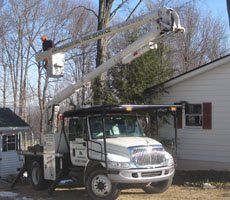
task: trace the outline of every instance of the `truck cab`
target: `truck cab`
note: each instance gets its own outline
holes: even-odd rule
[[[153,116],[165,114],[168,117],[174,118],[173,123],[175,131],[174,139],[176,147],[177,135],[177,109],[180,105],[109,105],[107,106],[97,106],[82,108],[76,110],[66,111],[60,117],[59,110],[53,107],[51,117],[48,122],[50,127],[43,137],[44,139],[42,146],[36,145],[30,148],[26,151],[21,152],[24,157],[24,165],[11,187],[13,187],[24,171],[27,171],[32,185],[37,190],[48,188],[49,193],[53,192],[61,180],[71,179],[74,183],[74,187],[85,187],[90,198],[94,200],[113,200],[118,197],[122,189],[133,188],[142,188],[145,192],[150,194],[159,193],[166,191],[172,182],[175,171],[173,157],[164,148],[161,143],[147,136],[145,131],[150,123],[149,116]]]
[[[144,131],[143,124],[147,124],[146,114],[152,110],[160,110],[164,112],[170,112],[175,116],[175,111],[171,110],[177,106],[147,105],[149,106],[125,105],[117,106],[97,106],[64,112],[62,125],[69,142],[69,153],[72,167],[69,173],[71,178],[77,180],[81,179],[81,183],[86,186],[89,196],[93,199],[114,199],[118,196],[121,189],[124,188],[141,187],[146,193],[157,193],[164,192],[171,185],[175,170],[173,158],[164,148],[161,143],[146,136]]]

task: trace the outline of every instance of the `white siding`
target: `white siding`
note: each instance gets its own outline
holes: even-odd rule
[[[18,155],[16,151],[14,151],[2,152],[2,136],[0,136],[0,148],[1,152],[0,153],[0,178],[5,179],[8,175],[17,174],[18,174],[18,169],[22,167],[23,163],[23,157]]]
[[[8,175],[17,174],[18,174],[18,168],[21,168],[23,163],[22,158],[20,158],[16,151],[10,151],[6,152],[2,152],[2,160],[0,161],[1,167],[1,174],[0,174],[2,179],[6,178]]]
[[[168,103],[186,101],[189,103],[195,103],[212,102],[212,130],[204,130],[201,128],[186,128],[178,130],[178,159],[210,161],[226,163],[226,169],[230,169],[229,163],[230,161],[230,64],[225,64],[199,75],[176,84],[166,89],[170,93],[162,95],[160,102],[163,103]],[[166,126],[164,126],[160,131],[160,135],[163,137],[173,137],[173,130]]]

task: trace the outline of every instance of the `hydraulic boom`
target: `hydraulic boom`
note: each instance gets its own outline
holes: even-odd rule
[[[86,83],[92,80],[96,77],[105,72],[115,65],[120,63],[121,64],[126,64],[138,57],[152,48],[152,46],[164,38],[169,37],[173,34],[179,32],[184,32],[184,28],[180,25],[180,21],[179,16],[175,10],[167,8],[161,8],[148,14],[134,18],[130,21],[121,23],[112,27],[107,28],[93,33],[59,47],[54,48],[46,52],[42,52],[36,55],[36,60],[40,61],[44,59],[49,55],[54,55],[61,52],[65,52],[79,45],[85,44],[116,33],[132,28],[136,27],[152,22],[153,29],[141,37],[111,58],[91,72],[83,77],[82,79],[73,84],[71,84],[54,96],[53,100],[49,103],[48,107],[58,104],[73,94]]]

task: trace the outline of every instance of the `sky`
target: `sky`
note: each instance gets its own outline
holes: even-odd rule
[[[228,37],[228,42],[230,45],[230,28],[229,24],[230,24],[228,15],[227,6],[226,0],[198,0],[198,4],[200,9],[207,13],[211,12],[211,14],[222,19],[225,24],[226,30]]]
[[[198,4],[201,10],[204,10],[204,12],[208,12],[211,11],[211,13],[215,16],[223,18],[224,22],[226,22],[226,26],[228,27],[228,31],[230,35],[229,25],[228,18],[227,8],[226,1],[227,0],[199,0]]]
[[[210,10],[212,11],[214,15],[220,16],[224,16],[222,17],[227,18],[227,13],[226,0],[199,0],[199,5],[205,10]]]
[[[227,11],[226,4],[226,0],[196,0],[199,6],[206,11],[207,11],[211,10],[214,14],[218,16],[223,15],[225,17],[227,17]],[[172,0],[172,2],[174,2],[178,4],[182,2],[189,2],[192,0]],[[129,3],[129,5],[134,5],[139,1],[137,0],[130,0]],[[122,1],[120,0],[115,0],[115,2],[114,4],[116,5]],[[96,4],[98,4],[98,0],[94,0],[92,1]],[[155,1],[156,3],[156,0],[152,0],[153,2]],[[145,0],[142,1],[145,2]]]
[[[226,0],[196,0],[197,3],[200,10],[201,10],[205,13],[203,14],[210,13],[216,17],[220,17],[226,25],[226,31],[228,32],[229,38],[229,44],[230,42],[230,32],[228,16],[227,9]],[[193,0],[172,0],[170,1],[174,2],[178,5],[182,5],[187,2],[191,2]],[[128,6],[130,6],[134,7],[139,0],[129,0],[129,2]],[[97,0],[92,0],[92,1],[97,7],[99,1]],[[121,0],[115,0],[114,6],[115,6],[121,2]],[[143,0],[143,2],[148,1],[154,1],[156,2],[157,0]],[[124,8],[127,12],[127,6],[124,6]],[[122,10],[121,8],[120,14],[122,15]],[[169,0],[165,0],[167,1]],[[35,80],[37,80],[36,78]],[[161,0],[158,0],[159,1]],[[96,9],[97,11],[97,8]],[[182,25],[183,27],[183,24]]]
[[[196,0],[197,3],[200,10],[201,10],[205,13],[210,13],[213,15],[217,17],[219,17],[225,22],[226,26],[226,31],[228,31],[230,38],[230,32],[228,16],[227,9],[226,0]],[[183,4],[187,2],[191,2],[193,0],[171,0],[171,2],[178,4],[178,5]],[[129,6],[130,4],[133,8],[139,0],[129,0]],[[121,2],[121,0],[115,0],[114,6],[115,4],[115,6]],[[157,0],[143,0],[142,4],[142,6],[145,1],[151,1],[156,2]],[[98,0],[93,0],[96,5],[98,5]],[[120,14],[122,15],[122,8]],[[159,1],[161,0],[158,0]]]
[[[226,30],[228,33],[229,37],[230,38],[230,31],[228,19],[227,8],[226,4],[226,0],[196,0],[198,4],[200,9],[206,13],[207,13],[211,12],[214,16],[219,17],[221,17],[226,24]],[[138,0],[129,0],[129,5],[134,5],[134,7],[137,1],[138,3]],[[192,0],[173,0],[179,4],[181,2],[188,2]],[[94,5],[98,5],[98,0],[91,0],[96,4]],[[34,80],[37,80],[37,78],[35,74],[33,73]],[[122,0],[115,0],[115,3],[118,3]],[[146,1],[148,0],[143,0]]]

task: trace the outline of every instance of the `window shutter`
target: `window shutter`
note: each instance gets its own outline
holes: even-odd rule
[[[178,107],[177,110],[177,128],[180,129],[182,128],[182,107]]]
[[[8,136],[4,135],[2,137],[2,151],[5,152],[7,151],[7,137]]]
[[[203,129],[212,129],[212,103],[210,102],[204,102],[203,105]]]

